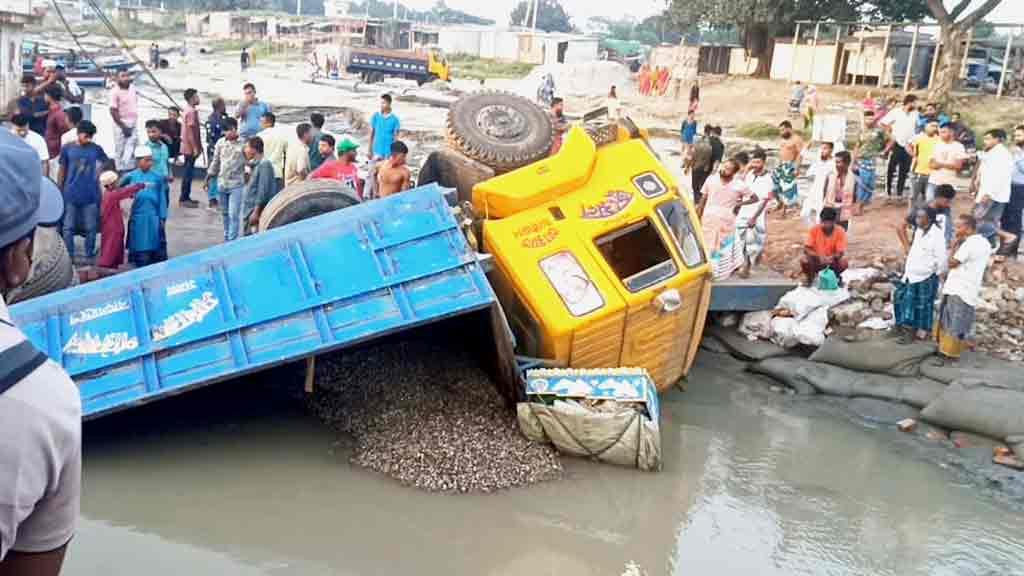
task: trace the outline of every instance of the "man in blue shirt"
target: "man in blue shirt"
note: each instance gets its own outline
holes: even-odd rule
[[[400,121],[392,112],[392,98],[390,94],[384,94],[381,98],[381,110],[372,117],[369,139],[369,146],[373,160],[380,160],[389,158],[391,154],[391,147],[397,138],[400,127]]]
[[[66,206],[62,232],[69,255],[73,258],[75,250],[74,236],[77,229],[85,232],[85,246],[86,258],[91,261],[96,255],[95,245],[99,215],[100,192],[97,168],[108,159],[103,149],[92,141],[96,131],[95,125],[90,121],[84,120],[77,125],[77,142],[63,146],[59,158],[59,170],[57,183],[63,192]]]
[[[164,225],[168,212],[168,191],[166,178],[156,173],[153,169],[152,150],[147,146],[138,146],[135,152],[137,168],[122,178],[122,186],[129,186],[135,184],[143,184],[145,188],[136,193],[132,206],[128,230],[128,241],[129,261],[138,268],[167,259]]]
[[[41,136],[45,135],[46,122],[49,109],[42,94],[42,87],[38,86],[34,74],[25,74],[22,78],[21,84],[23,93],[10,104],[8,112],[9,116],[13,116],[18,113],[24,114],[29,120],[29,129]]]
[[[247,140],[255,136],[262,130],[261,119],[265,114],[271,112],[271,106],[257,99],[255,87],[252,83],[246,83],[243,88],[244,92],[244,99],[237,107],[235,115],[239,120],[240,127],[239,132],[243,140]]]

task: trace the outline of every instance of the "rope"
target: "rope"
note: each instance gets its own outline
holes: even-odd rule
[[[85,0],[93,8],[99,19],[113,36],[121,43],[123,51],[131,57],[134,61],[146,74],[174,106],[180,107],[172,96],[163,86],[145,63],[137,56],[117,30],[94,0]],[[52,3],[56,6],[56,0]]]

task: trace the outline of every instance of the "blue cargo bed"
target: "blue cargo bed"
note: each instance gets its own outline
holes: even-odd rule
[[[39,348],[64,367],[79,385],[85,418],[95,417],[211,383],[457,315],[494,307],[495,296],[437,186],[431,185],[214,247],[183,257],[21,303],[10,308],[15,321]]]

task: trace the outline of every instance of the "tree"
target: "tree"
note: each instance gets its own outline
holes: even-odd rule
[[[547,32],[571,32],[573,28],[569,15],[558,0],[537,0],[538,7],[536,21],[536,27]],[[511,21],[513,25],[531,27],[533,17],[531,12],[533,4],[533,0],[521,0],[511,14]]]
[[[947,102],[950,98],[958,78],[966,47],[966,41],[969,31],[996,8],[1003,0],[986,0],[975,10],[967,12],[972,0],[959,0],[951,10],[946,9],[942,0],[926,0],[928,8],[940,27],[940,60],[935,77],[931,79],[929,96],[933,101]]]
[[[869,20],[892,22],[912,22],[921,21],[930,14],[925,0],[870,0],[862,4],[861,11]]]
[[[719,26],[735,26],[739,31],[749,55],[758,59],[757,76],[767,76],[770,69],[770,62],[776,36],[793,35],[796,20],[859,20],[862,15],[861,9],[868,3],[863,0],[671,0],[669,11],[677,26],[684,29],[696,24]]]

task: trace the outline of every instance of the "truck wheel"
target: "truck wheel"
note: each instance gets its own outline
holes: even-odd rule
[[[276,195],[265,207],[259,222],[259,232],[293,223],[358,204],[359,200],[354,190],[335,180],[319,179],[299,182],[289,186]]]
[[[449,111],[447,129],[449,145],[463,154],[500,172],[514,170],[546,157],[549,153],[553,142],[553,131],[551,121],[547,113],[531,101],[510,93],[492,91],[473,94],[465,96],[452,105]]]
[[[72,263],[62,238],[55,227],[38,227],[35,232],[33,252],[33,261],[28,280],[21,286],[11,291],[7,298],[8,305],[61,290],[72,285],[74,274]]]

